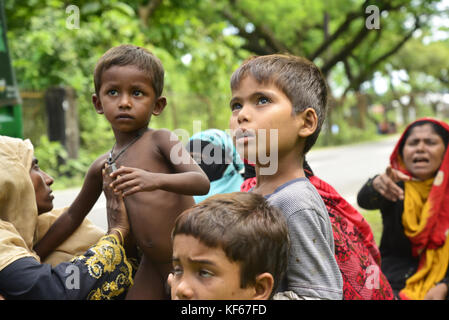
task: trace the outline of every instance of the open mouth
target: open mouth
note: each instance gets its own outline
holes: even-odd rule
[[[413,158],[413,163],[416,164],[422,164],[429,163],[429,160],[426,158],[415,158],[414,160]]]

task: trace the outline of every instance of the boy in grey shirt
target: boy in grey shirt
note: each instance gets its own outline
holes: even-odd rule
[[[288,272],[278,288],[278,292],[293,291],[300,297],[335,299],[342,299],[342,287],[336,277],[340,272],[337,263],[328,263],[327,257],[334,257],[334,245],[332,227],[323,201],[315,188],[307,178],[300,178],[290,181],[279,187],[271,195],[265,196],[270,204],[280,209],[286,218],[292,244],[289,254]]]
[[[272,205],[281,209],[287,220],[291,245],[286,275],[277,289],[276,299],[342,299],[342,277],[334,255],[334,242],[331,223],[324,203],[315,188],[305,177],[303,166],[304,157],[316,141],[324,120],[327,97],[327,90],[325,80],[317,67],[306,59],[294,56],[278,54],[249,58],[233,74],[231,78],[232,97],[230,105],[232,111],[230,126],[237,149],[244,158],[255,164],[257,184],[252,191],[264,195]]]

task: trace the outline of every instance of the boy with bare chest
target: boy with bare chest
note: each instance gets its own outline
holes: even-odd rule
[[[34,248],[40,256],[44,257],[63,241],[76,229],[93,206],[102,192],[102,169],[107,161],[112,178],[116,178],[112,185],[115,190],[123,194],[133,234],[144,255],[136,274],[133,287],[128,291],[127,299],[162,299],[167,297],[164,287],[168,275],[171,269],[171,259],[172,253],[170,235],[176,216],[194,204],[193,195],[207,194],[209,187],[208,178],[183,147],[175,134],[167,130],[154,130],[147,127],[152,115],[160,115],[166,104],[166,99],[162,96],[164,72],[161,62],[154,55],[142,48],[129,45],[122,45],[110,49],[99,59],[94,73],[95,93],[92,100],[97,113],[105,115],[113,130],[116,142],[109,153],[101,156],[93,163],[87,172],[83,186],[78,196],[72,204],[53,225],[45,236]]]

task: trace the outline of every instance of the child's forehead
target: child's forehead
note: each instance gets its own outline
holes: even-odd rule
[[[137,78],[141,78],[147,80],[145,81],[151,82],[152,78],[147,70],[145,70],[134,65],[113,65],[103,70],[101,77],[102,81],[112,80],[123,77],[127,76],[129,77],[130,75]]]
[[[174,252],[178,255],[187,255],[193,259],[201,260],[201,258],[207,258],[216,261],[221,261],[224,259],[230,261],[225,252],[222,246],[219,244],[216,246],[211,246],[207,244],[201,239],[192,235],[181,234],[177,234],[174,238],[173,249],[174,247]]]
[[[273,78],[262,79],[258,79],[253,75],[249,73],[240,79],[240,80],[232,90],[232,92],[246,90],[244,91],[251,90],[256,90],[262,88],[268,89],[280,90],[278,86],[276,84]]]
[[[266,91],[272,91],[272,92],[285,94],[283,89],[276,83],[274,77],[270,78],[263,79],[261,80],[250,74],[248,74],[241,78],[240,80],[231,90],[233,96],[242,94],[246,95],[246,94],[250,95],[256,93]]]

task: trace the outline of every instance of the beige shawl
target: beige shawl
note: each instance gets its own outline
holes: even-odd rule
[[[34,188],[30,176],[30,172],[33,154],[33,146],[29,140],[0,136],[0,271],[14,261],[27,256],[36,258],[39,262],[39,258],[32,249],[34,243],[40,239],[63,210],[57,210],[38,216]],[[104,232],[86,220],[79,228],[44,261],[53,265],[67,261],[75,255],[85,252],[89,247],[97,242]]]

